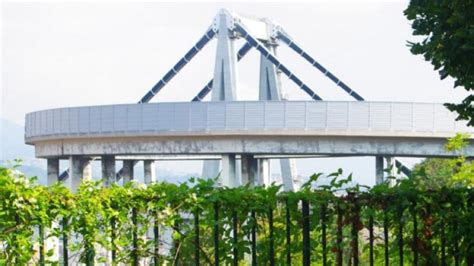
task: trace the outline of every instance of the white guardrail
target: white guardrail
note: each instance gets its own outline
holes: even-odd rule
[[[154,134],[180,132],[244,131],[275,130],[280,131],[317,130],[358,131],[413,132],[433,134],[438,133],[473,132],[472,128],[466,127],[464,121],[456,122],[455,115],[447,110],[442,104],[421,103],[384,102],[280,101],[236,101],[232,102],[195,102],[132,104],[65,108],[47,110],[30,113],[26,115],[25,140],[53,137],[59,137],[95,135],[124,135],[140,132]]]

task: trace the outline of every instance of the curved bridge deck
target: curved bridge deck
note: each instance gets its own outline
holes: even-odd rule
[[[25,141],[35,146],[37,157],[84,155],[202,154],[221,154],[232,153],[271,154],[381,155],[408,156],[454,156],[444,150],[445,139],[459,132],[469,132],[472,136],[473,130],[454,120],[455,116],[440,104],[388,102],[271,101],[237,101],[229,102],[153,103],[64,108],[47,110],[31,113],[26,116]],[[473,144],[464,151],[469,157],[474,155]]]

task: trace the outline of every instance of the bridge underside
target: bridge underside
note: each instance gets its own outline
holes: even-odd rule
[[[53,157],[66,158],[73,155],[92,156],[112,155],[116,156],[147,155],[209,155],[236,154],[268,155],[281,156],[287,155],[287,157],[306,155],[353,156],[385,156],[408,157],[452,157],[459,154],[446,151],[444,147],[446,143],[446,138],[385,137],[339,136],[199,136],[177,137],[122,137],[104,138],[70,139],[39,141],[35,143],[36,156],[44,158]],[[469,145],[463,152],[465,156],[474,157],[474,145]]]

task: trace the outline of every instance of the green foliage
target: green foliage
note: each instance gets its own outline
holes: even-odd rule
[[[404,12],[408,19],[412,21],[413,35],[420,36],[424,39],[418,42],[410,42],[411,52],[416,55],[420,54],[424,56],[425,60],[430,61],[433,65],[435,70],[439,71],[440,78],[443,79],[449,76],[455,79],[454,87],[460,86],[469,91],[474,90],[474,2],[463,0],[441,0],[437,1],[425,0],[411,0],[409,6]],[[459,104],[447,104],[447,108],[458,113],[458,119],[468,120],[469,125],[474,126],[474,95],[470,94]]]
[[[328,264],[336,264],[337,254],[342,254],[344,264],[349,264],[354,253],[355,242],[359,247],[358,255],[363,263],[369,258],[368,222],[371,216],[374,220],[374,231],[378,232],[375,242],[376,265],[383,264],[384,245],[380,235],[385,217],[388,223],[390,249],[389,254],[392,263],[398,263],[397,245],[400,235],[404,240],[404,262],[410,264],[415,250],[420,254],[420,265],[438,265],[442,242],[452,258],[457,255],[466,265],[470,260],[469,254],[474,254],[474,242],[469,236],[474,235],[472,224],[474,213],[472,209],[474,194],[470,187],[441,188],[437,190],[421,190],[414,179],[397,180],[395,186],[389,186],[388,182],[371,188],[350,185],[352,176],[344,177],[341,170],[329,175],[331,182],[325,186],[315,186],[321,174],[313,175],[299,192],[281,192],[280,186],[223,188],[217,187],[215,180],[190,179],[187,183],[179,184],[159,183],[146,186],[132,182],[122,187],[115,185],[106,189],[98,182],[84,181],[74,195],[60,184],[49,187],[34,185],[33,180],[16,173],[14,169],[1,168],[0,173],[0,265],[16,265],[37,264],[38,244],[43,240],[33,233],[40,225],[45,231],[44,239],[65,234],[71,239],[68,247],[70,252],[79,254],[78,258],[84,263],[92,261],[101,262],[107,261],[101,250],[114,250],[116,255],[114,265],[121,263],[132,264],[135,257],[153,257],[155,250],[155,239],[145,237],[148,228],[159,226],[161,249],[157,258],[160,265],[188,265],[193,261],[196,248],[194,216],[198,213],[200,241],[199,250],[202,264],[211,265],[214,261],[214,230],[217,226],[219,233],[219,260],[224,265],[232,264],[235,250],[242,266],[251,251],[251,232],[255,226],[257,233],[257,256],[259,265],[266,264],[270,259],[270,242],[274,243],[276,266],[285,264],[287,252],[291,252],[293,264],[298,265],[302,260],[302,222],[301,200],[307,200],[310,205],[310,240],[312,264],[317,265],[322,262],[322,254],[326,252]],[[413,240],[413,213],[417,219],[418,227],[417,238]],[[287,245],[287,210],[290,217],[290,245]],[[271,238],[269,219],[270,210],[273,216],[273,233]],[[326,250],[322,247],[323,226],[326,230]],[[162,236],[167,229],[173,235],[171,240]],[[64,229],[53,225],[65,220]],[[237,224],[237,241],[234,240],[234,224]],[[217,207],[219,220],[213,219]],[[47,262],[54,264],[45,251]],[[404,229],[402,233],[398,229],[401,222]]]

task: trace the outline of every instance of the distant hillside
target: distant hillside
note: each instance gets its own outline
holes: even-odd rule
[[[20,158],[25,159],[34,158],[34,150],[32,146],[24,144],[24,126],[20,125],[5,119],[0,119],[0,160],[12,160],[16,158]]]

